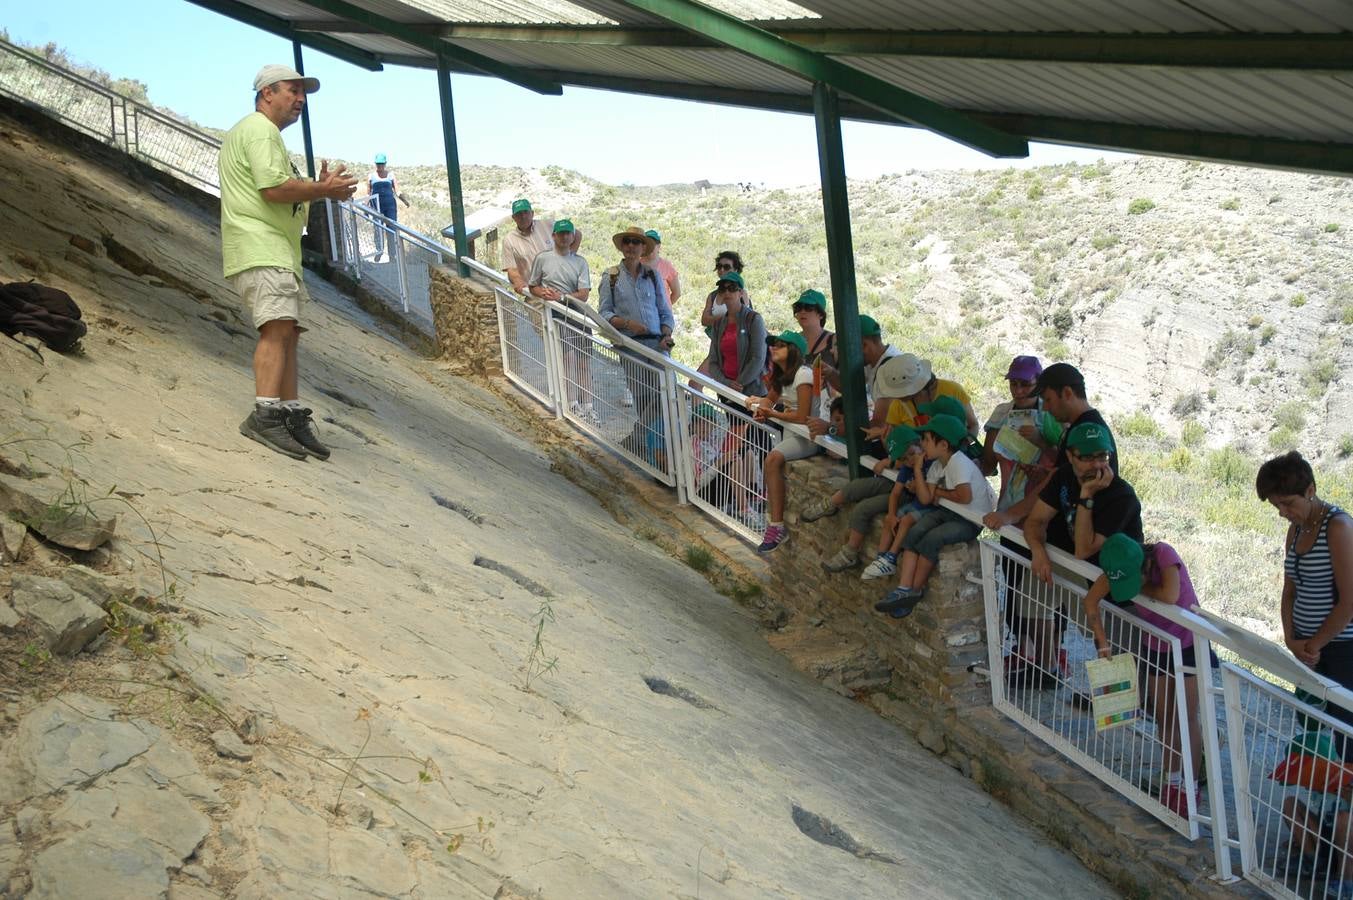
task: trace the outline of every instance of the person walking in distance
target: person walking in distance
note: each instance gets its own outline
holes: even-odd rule
[[[397,199],[407,207],[410,205],[405,195],[399,191],[394,174],[388,168],[386,154],[380,153],[375,156],[376,171],[367,177],[367,185],[369,202],[373,209],[384,217],[397,222],[398,218]],[[375,261],[379,262],[384,252],[385,230],[378,224],[375,228]]]
[[[323,199],[346,200],[353,196],[357,183],[341,164],[332,171],[324,161],[317,180],[304,179],[291,161],[279,132],[298,120],[309,95],[319,91],[319,82],[283,65],[266,65],[254,79],[255,109],[230,129],[221,146],[217,171],[221,190],[221,225],[224,274],[250,309],[259,338],[253,359],[256,392],[254,409],[239,427],[242,434],[294,459],[327,459],[331,452],[318,439],[312,427],[311,410],[302,406],[298,398],[298,346],[302,306],[309,301],[302,279],[301,235],[311,201]]]

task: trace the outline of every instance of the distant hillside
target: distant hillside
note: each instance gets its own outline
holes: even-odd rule
[[[1330,460],[1353,450],[1353,394],[1345,374],[1353,361],[1346,336],[1353,321],[1353,187],[1344,179],[1158,159],[1122,163],[979,172],[914,172],[850,184],[860,308],[878,317],[895,344],[926,356],[995,403],[1003,389],[998,380],[1008,356],[1029,351],[1083,365],[1100,403],[1109,411],[1147,415],[1175,438],[1193,421],[1209,447],[1237,444],[1259,453],[1295,445]],[[728,184],[710,188],[609,186],[556,166],[537,170],[467,166],[463,175],[467,211],[529,195],[538,208],[570,215],[587,233],[583,251],[595,269],[614,263],[609,234],[632,223],[658,228],[690,291],[681,309],[690,320],[709,285],[714,252],[737,248],[747,261],[748,288],[773,327],[790,325],[788,303],[806,286],[830,291],[819,195],[815,187],[750,194]],[[449,221],[444,169],[423,166],[397,173],[417,206],[404,217],[415,227],[434,232]],[[677,355],[696,361],[705,349],[699,330],[687,328]]]

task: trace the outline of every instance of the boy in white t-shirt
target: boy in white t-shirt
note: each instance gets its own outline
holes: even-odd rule
[[[938,560],[942,546],[972,541],[981,533],[981,518],[995,508],[996,496],[975,462],[957,450],[967,435],[966,424],[953,416],[937,415],[918,429],[925,460],[938,460],[942,467],[936,475],[922,470],[923,460],[914,461],[913,477],[918,502],[937,505],[939,500],[947,500],[961,506],[967,515],[939,506],[925,514],[908,532],[902,543],[903,554],[899,563],[899,584],[874,609],[902,619],[912,612],[924,595],[925,585]]]

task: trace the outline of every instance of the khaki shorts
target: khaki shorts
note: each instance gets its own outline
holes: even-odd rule
[[[269,322],[277,320],[291,320],[298,323],[298,331],[306,331],[304,327],[299,327],[301,308],[310,301],[305,287],[293,270],[277,267],[257,267],[240,271],[228,279],[241,298],[250,308],[255,329],[260,329]]]

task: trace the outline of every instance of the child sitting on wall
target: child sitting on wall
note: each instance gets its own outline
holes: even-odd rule
[[[846,486],[811,506],[802,513],[803,521],[809,522],[835,514],[847,503],[856,503],[850,517],[847,540],[837,553],[822,563],[824,570],[833,573],[841,572],[858,565],[860,549],[874,519],[886,512],[890,515],[897,513],[892,497],[896,484],[882,473],[887,469],[899,465],[907,455],[908,449],[915,447],[919,451],[919,435],[908,426],[897,426],[889,433],[888,446],[889,457],[875,463],[872,476],[853,479]],[[898,486],[911,478],[911,467],[903,467],[898,474]]]
[[[925,460],[938,460],[941,466],[925,471],[919,458],[913,462],[913,476],[918,501],[935,506],[942,499],[962,506],[962,513],[940,506],[927,512],[911,527],[901,545],[903,552],[899,567],[899,584],[874,608],[895,618],[907,617],[923,597],[926,584],[943,546],[972,541],[981,533],[981,518],[996,507],[994,492],[974,461],[958,451],[967,433],[965,423],[949,415],[936,415],[917,430],[921,433],[921,446]]]
[[[897,557],[902,542],[912,526],[933,507],[919,501],[917,495],[918,483],[923,480],[915,477],[915,463],[920,460],[927,477],[932,470],[937,472],[943,466],[936,461],[925,461],[919,433],[912,426],[894,426],[889,433],[890,454],[899,466],[898,477],[889,494],[877,556],[862,572],[861,580],[872,580],[896,574]]]

